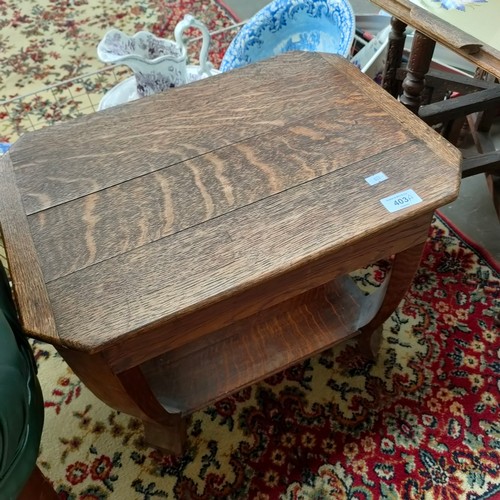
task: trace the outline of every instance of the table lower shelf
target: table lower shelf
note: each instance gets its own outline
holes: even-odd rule
[[[397,251],[389,246],[386,255],[393,255],[390,274],[386,275],[383,285],[369,295],[365,295],[348,275],[341,277],[234,322],[230,325],[212,330],[206,324],[202,336],[182,336],[183,330],[175,332],[183,344],[163,350],[158,349],[158,357],[119,370],[111,363],[113,350],[91,353],[56,345],[59,352],[75,373],[95,395],[112,408],[138,418],[143,422],[146,442],[169,453],[181,454],[185,449],[187,434],[186,429],[191,413],[322,351],[360,332],[358,347],[361,353],[371,355],[375,352],[371,347],[376,332],[395,309],[405,294],[419,264],[428,226],[416,226],[412,221],[412,232],[404,238],[405,233],[399,230],[398,244],[402,246],[411,237],[412,244]],[[231,320],[232,310],[218,310],[227,319]],[[260,288],[271,303],[273,299],[272,293]],[[418,230],[420,241],[412,233]],[[204,316],[205,321],[210,321],[210,316]],[[238,315],[244,312],[240,307]],[[307,273],[302,277],[307,281]]]
[[[385,293],[385,285],[366,297],[349,276],[343,276],[335,280],[212,333],[192,343],[162,355],[141,365],[141,369],[156,398],[168,412],[186,415],[259,380],[263,379],[296,363],[353,336],[374,317],[379,308]]]

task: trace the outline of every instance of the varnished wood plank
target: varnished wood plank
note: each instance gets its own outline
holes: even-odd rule
[[[359,74],[359,70],[353,65],[346,62],[343,69],[344,73],[349,79],[353,86],[357,87],[363,91],[368,98],[376,101],[381,108],[386,110],[400,125],[405,130],[426,143],[431,151],[436,154],[436,161],[440,162],[435,167],[440,169],[447,165],[453,173],[449,180],[456,190],[460,181],[460,174],[453,168],[462,161],[462,156],[461,152],[420,119],[414,116],[403,106],[395,106],[394,99],[387,93],[380,93],[380,87],[370,78],[364,74]],[[333,65],[339,65],[336,57],[329,54],[322,54],[322,57]],[[417,161],[414,166],[415,169],[419,169],[421,164]],[[426,175],[424,170],[420,175]]]
[[[131,250],[258,201],[381,152],[409,141],[411,136],[374,103],[368,102],[361,92],[353,91],[348,99],[334,108],[316,116],[267,133],[265,142],[258,136],[159,171],[118,185],[30,216],[29,223],[40,256],[45,279],[49,281]],[[352,115],[353,106],[363,106],[363,121]],[[378,133],[373,137],[374,128]]]
[[[250,323],[243,328],[253,328],[253,324],[265,322],[276,314],[271,311],[279,311],[284,312],[288,309],[293,310],[312,300],[312,297],[326,297],[322,291],[326,285],[322,285],[305,292],[280,301],[270,306],[265,306],[253,313],[248,313],[243,322],[233,317],[233,323],[228,327],[214,328],[209,335],[198,337],[192,336],[193,341],[178,346],[174,349],[167,347],[165,352],[169,353],[167,357],[170,361],[187,356],[199,350],[208,348],[234,335],[236,330],[231,328],[237,324]],[[328,287],[333,290],[341,290],[344,298],[337,306],[343,304],[339,314],[345,314],[344,308],[349,305],[348,310],[360,309],[357,316],[353,313],[350,322],[350,327],[355,330],[368,323],[375,315],[382,301],[374,297],[377,293],[367,296],[354,282],[349,275],[342,275],[329,282]],[[151,362],[154,366],[158,361],[157,357]],[[380,287],[377,292],[384,288]],[[362,303],[362,307],[357,306]]]
[[[50,302],[48,297],[44,279],[39,263],[37,252],[34,246],[18,189],[16,185],[9,153],[0,157],[0,226],[9,264],[10,275],[15,283],[14,294],[20,314],[21,323],[27,334],[35,334],[40,339],[52,342],[59,340]]]
[[[158,400],[167,408],[184,413],[189,413],[235,391],[284,369],[351,336],[356,332],[357,321],[366,297],[359,293],[353,298],[343,286],[345,280],[340,279],[267,309],[251,318],[247,318],[211,334],[208,343],[203,338],[142,365],[142,370]]]
[[[403,158],[399,147],[342,169],[286,191],[207,222],[49,283],[48,288],[61,335],[66,342],[78,342],[82,348],[104,344],[107,340],[114,340],[156,321],[164,320],[216,301],[228,294],[299,266],[304,261],[313,260],[342,246],[348,246],[372,233],[382,234],[385,229],[414,215],[431,211],[439,204],[455,199],[456,193],[443,195],[443,186],[449,185],[451,168],[436,164],[434,155],[424,155],[420,142],[405,145]],[[399,212],[388,214],[379,199],[410,187],[421,193],[423,202]],[[438,171],[432,176],[435,182],[431,187],[425,178],[415,177],[411,174],[416,157],[421,157],[420,166],[425,171],[433,168]],[[368,187],[365,177],[382,169],[390,179],[376,186]],[[80,328],[83,315],[86,319],[85,329]]]
[[[290,122],[314,116],[342,101],[349,102],[351,89],[342,84],[342,74],[335,68],[305,53],[295,57],[286,56],[277,61],[254,65],[208,79],[175,89],[67,123],[62,127],[43,129],[22,137],[13,147],[13,164],[27,215],[167,167],[253,136],[263,135]],[[324,77],[311,86],[311,75],[320,70]],[[272,71],[266,71],[266,66],[273,64]]]
[[[202,337],[210,338],[211,332],[234,323],[332,280],[349,270],[357,269],[366,265],[404,250],[425,240],[429,222],[429,214],[405,220],[405,221],[384,231],[383,245],[377,234],[367,235],[361,242],[340,248],[328,255],[309,261],[285,274],[272,277],[234,295],[221,298],[217,303],[209,304],[193,313],[177,316],[167,321],[151,325],[147,330],[147,342],[144,341],[145,330],[123,338],[118,342],[106,345],[102,355],[113,369],[119,372],[173,350],[186,349],[190,344],[199,342]],[[363,320],[355,328],[364,325]]]

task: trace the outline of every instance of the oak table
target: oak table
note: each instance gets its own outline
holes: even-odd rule
[[[157,95],[24,135],[0,161],[0,222],[21,320],[28,335],[53,344],[89,389],[110,406],[143,420],[146,440],[157,447],[178,453],[183,449],[187,416],[197,409],[359,333],[363,347],[401,299],[417,267],[434,210],[458,196],[460,156],[457,150],[395,101],[349,62],[335,55],[291,53]],[[389,255],[396,255],[386,295],[363,297],[346,273]]]

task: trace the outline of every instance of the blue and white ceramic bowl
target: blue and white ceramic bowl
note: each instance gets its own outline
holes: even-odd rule
[[[223,72],[265,59],[284,52],[295,50],[332,53],[348,57],[354,36],[355,24],[355,17],[351,6],[347,0],[274,0],[251,18],[243,27],[233,40],[224,56],[220,68]]]

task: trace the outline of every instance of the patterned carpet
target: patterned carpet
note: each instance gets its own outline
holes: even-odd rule
[[[376,364],[369,363],[358,354],[355,341],[350,341],[193,414],[190,426],[188,451],[179,458],[163,455],[143,443],[141,423],[111,410],[94,397],[78,380],[51,347],[37,342],[35,350],[46,401],[46,421],[39,464],[64,499],[290,499],[461,499],[500,498],[500,434],[499,403],[500,345],[492,317],[500,306],[500,271],[438,218],[432,226],[422,263],[407,297],[385,325],[382,347]],[[374,273],[358,274],[358,283],[366,288],[378,283],[385,272],[380,268]]]
[[[385,325],[381,352],[375,365],[361,358],[352,340],[193,414],[190,426],[187,452],[181,458],[163,455],[144,444],[140,422],[111,410],[90,393],[49,345],[34,342],[46,404],[46,419],[39,464],[63,499],[261,499],[480,499],[500,497],[500,431],[499,404],[500,344],[493,318],[500,308],[500,276],[498,267],[439,218],[432,225],[423,261],[407,297]],[[127,74],[106,71],[87,76],[103,66],[96,58],[95,47],[105,31],[113,25],[131,34],[142,28],[169,39],[175,25],[188,11],[209,25],[211,32],[235,24],[229,12],[213,0],[117,0],[108,3],[91,0],[7,0],[0,2],[1,26],[0,96],[34,95],[2,104],[0,140],[14,141],[21,132],[94,110],[103,94]],[[236,28],[213,36],[211,59],[216,68]],[[357,275],[359,285],[370,289],[384,277],[383,267]],[[75,77],[80,78],[42,93],[39,89]],[[198,48],[195,42],[189,46],[193,61]]]
[[[38,128],[94,111],[105,92],[131,73],[124,67],[116,71],[101,71],[107,66],[97,59],[96,46],[107,31],[113,27],[121,30],[130,35],[142,29],[161,37],[172,39],[175,26],[189,12],[205,23],[213,35],[210,56],[211,61],[217,69],[227,47],[237,31],[229,28],[237,22],[221,1],[210,0],[115,0],[111,2],[90,0],[5,0],[0,3],[0,142],[13,142],[24,132]],[[189,46],[190,63],[196,63],[201,42],[194,41]],[[201,35],[196,31],[187,31],[189,39]]]

